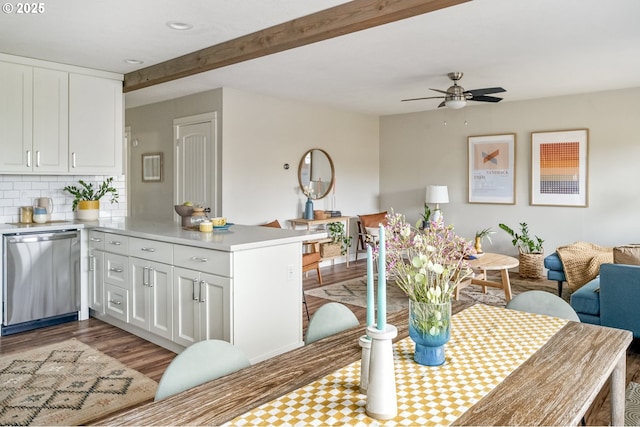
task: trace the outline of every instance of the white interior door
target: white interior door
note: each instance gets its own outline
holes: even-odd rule
[[[174,120],[174,132],[176,144],[176,150],[175,155],[174,200],[176,204],[181,204],[187,200],[211,208],[212,215],[218,216],[220,203],[219,196],[218,151],[216,124],[216,113],[208,113],[202,115],[187,117]]]

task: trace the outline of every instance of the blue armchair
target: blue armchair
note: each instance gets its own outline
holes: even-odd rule
[[[640,266],[625,264],[601,264],[599,277],[586,284],[571,295],[571,305],[576,311],[582,322],[623,329],[632,331],[635,338],[640,338],[640,312],[637,308],[640,301]]]

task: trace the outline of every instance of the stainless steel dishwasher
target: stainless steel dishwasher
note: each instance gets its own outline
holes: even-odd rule
[[[80,307],[80,232],[76,230],[60,230],[62,231],[8,234],[3,237],[4,256],[3,263],[3,300],[2,335],[10,334],[69,321],[77,320]]]

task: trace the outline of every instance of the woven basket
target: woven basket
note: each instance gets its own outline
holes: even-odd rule
[[[326,219],[330,217],[330,216],[326,211],[320,210],[314,210],[314,219]]]
[[[341,247],[339,243],[324,243],[320,245],[320,249],[321,257],[324,258],[339,256],[341,255]]]
[[[540,253],[533,254],[529,253],[519,253],[519,274],[521,278],[535,279],[539,279],[544,278],[543,264],[544,260],[544,254]]]

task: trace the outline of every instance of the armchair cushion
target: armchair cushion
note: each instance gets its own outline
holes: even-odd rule
[[[637,307],[640,300],[640,266],[636,265],[614,264],[602,264],[600,271],[600,316],[602,325],[617,328],[631,330],[636,338],[640,337],[640,312]]]
[[[614,247],[613,252],[613,262],[617,264],[640,265],[640,244],[631,244],[622,246]]]

